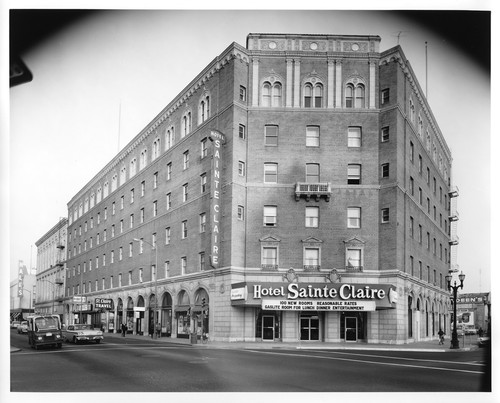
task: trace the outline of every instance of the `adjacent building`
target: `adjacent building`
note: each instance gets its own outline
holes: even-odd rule
[[[69,201],[66,281],[64,287],[64,312],[69,321],[85,321],[116,331],[125,323],[129,332],[145,335],[159,322],[163,336],[195,339],[208,331],[211,339],[229,341],[282,342],[302,341],[407,343],[435,338],[440,327],[449,330],[450,301],[444,277],[454,267],[454,248],[457,243],[452,224],[458,219],[453,198],[459,195],[451,180],[452,155],[401,46],[380,52],[381,37],[356,35],[249,34],[245,48],[235,42],[213,59],[158,115]]]
[[[34,307],[36,312],[42,314],[54,314],[59,315],[62,320],[64,311],[62,304],[65,290],[64,283],[66,268],[66,254],[67,232],[68,221],[67,218],[61,218],[53,227],[36,242],[37,252],[36,295]],[[69,319],[65,318],[66,322]]]

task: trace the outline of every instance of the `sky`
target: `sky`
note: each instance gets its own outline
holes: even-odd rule
[[[6,110],[2,107],[2,132],[10,134],[2,137],[2,194],[2,226],[2,263],[10,268],[10,280],[16,279],[19,259],[30,267],[36,267],[36,242],[62,218],[67,216],[67,203],[86,184],[132,139],[212,60],[234,41],[245,47],[247,34],[256,32],[380,35],[382,51],[400,44],[416,75],[422,89],[428,88],[428,102],[453,156],[452,181],[460,190],[457,207],[459,212],[457,262],[466,276],[463,292],[491,291],[491,230],[492,226],[490,97],[491,91],[488,48],[489,28],[477,15],[433,12],[405,13],[386,11],[346,11],[326,9],[320,10],[265,9],[255,10],[114,10],[89,14],[23,51],[22,58],[33,74],[33,81],[8,89]],[[24,28],[22,32],[11,27],[18,41],[22,40]],[[454,2],[469,5],[489,5],[489,2]]]

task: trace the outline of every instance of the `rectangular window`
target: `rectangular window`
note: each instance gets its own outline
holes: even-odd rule
[[[153,175],[153,189],[156,189],[158,185],[158,172],[155,172]]]
[[[305,269],[314,269],[319,268],[320,264],[319,259],[319,249],[317,248],[305,248],[304,251],[304,263]]]
[[[243,140],[246,138],[246,126],[241,124],[239,124],[238,131],[239,138]]]
[[[154,201],[153,204],[153,216],[156,217],[158,212],[158,208],[157,201]]]
[[[348,164],[348,173],[347,184],[353,185],[357,185],[361,184],[361,165],[357,164]]]
[[[388,178],[389,176],[389,163],[385,163],[381,165],[381,177],[384,178]]]
[[[185,151],[183,154],[183,169],[186,170],[189,166],[189,151]]]
[[[200,252],[199,255],[199,265],[200,271],[204,271],[205,269],[205,254],[204,252]]]
[[[317,126],[307,126],[306,131],[306,146],[309,147],[319,147],[320,145],[320,128]]]
[[[389,221],[389,208],[385,208],[381,209],[381,223],[388,223]]]
[[[306,164],[306,182],[309,183],[316,183],[320,182],[320,165],[318,164]]]
[[[361,147],[361,127],[349,127],[348,130],[348,147],[353,147],[357,148]]]
[[[170,263],[169,261],[165,261],[164,266],[165,275],[164,273],[165,278],[171,277],[170,276]]]
[[[240,86],[239,93],[239,100],[243,102],[246,102],[246,88],[244,86]]]
[[[171,231],[170,227],[167,227],[165,230],[165,244],[168,245],[170,244],[171,238]]]
[[[238,175],[244,177],[245,175],[245,162],[239,161],[238,164]]]
[[[183,221],[181,224],[181,235],[182,239],[186,239],[188,235],[188,232],[187,221]]]
[[[166,210],[170,210],[170,209],[172,205],[171,197],[171,193],[167,193],[169,194],[166,194]]]
[[[207,190],[207,177],[206,173],[202,173],[204,174],[200,175],[201,193],[205,193]]]
[[[381,104],[384,105],[388,104],[389,102],[390,97],[390,93],[389,89],[383,89],[381,92]]]
[[[410,145],[409,156],[410,162],[414,163],[414,146],[413,142],[410,141]]]
[[[188,199],[188,185],[187,183],[183,185],[183,202],[186,202]]]
[[[265,128],[265,145],[268,146],[277,146],[278,144],[278,126],[270,125],[266,125]]]
[[[278,164],[274,163],[265,163],[264,166],[264,183],[277,183],[277,177],[278,171],[277,173],[278,168]]]
[[[319,207],[306,207],[305,212],[305,227],[314,228],[318,228],[319,226]]]
[[[412,217],[410,217],[409,224],[409,235],[412,239],[414,235],[414,218]]]
[[[275,247],[263,247],[262,250],[262,265],[266,267],[275,267],[278,265],[277,258],[277,248]]]
[[[245,220],[244,219],[244,207],[242,206],[238,206],[237,209],[237,219],[241,221]]]
[[[143,270],[141,267],[139,270],[139,282],[142,283],[143,281]]]
[[[200,155],[202,159],[208,155],[207,140],[208,142],[207,138],[204,138],[201,142],[201,153]]]
[[[132,271],[129,271],[128,274],[128,285],[131,285],[132,283]]]
[[[140,222],[143,223],[144,223],[145,218],[144,209],[145,208],[141,208],[140,211]]]
[[[264,212],[263,210],[264,218],[264,226],[269,226],[273,227],[277,225],[277,206],[264,206]]]
[[[206,215],[205,213],[201,213],[199,217],[199,221],[200,233],[204,233],[206,230]]]
[[[346,266],[349,268],[353,268],[358,269],[362,267],[362,253],[361,249],[357,248],[347,248],[346,251]]]
[[[167,182],[169,180],[171,180],[172,170],[172,164],[170,161],[167,165],[166,178]]]
[[[131,243],[133,242],[129,243],[129,257],[132,257],[133,255],[133,243]]]
[[[130,194],[130,203],[134,203],[134,189],[131,189]]]
[[[350,228],[360,228],[361,226],[361,208],[359,207],[348,207],[347,212],[347,227]]]
[[[134,224],[134,214],[132,214],[130,215],[129,226],[131,228],[133,228]]]
[[[181,257],[181,275],[185,275],[187,270],[187,257],[183,256],[185,257]]]
[[[389,140],[389,127],[383,127],[381,130],[381,142],[388,142]]]

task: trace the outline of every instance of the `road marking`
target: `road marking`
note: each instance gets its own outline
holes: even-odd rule
[[[480,371],[465,370],[461,369],[457,369],[438,367],[425,366],[404,364],[377,362],[365,360],[352,359],[336,357],[328,357],[315,355],[303,354],[297,354],[277,352],[257,350],[244,350],[250,352],[264,354],[285,355],[290,356],[311,358],[315,358],[331,360],[344,361],[361,363],[390,366],[401,367],[415,368],[420,369],[428,369],[445,371],[454,372],[459,372],[477,374],[484,374],[484,372]]]
[[[379,355],[364,354],[356,353],[334,352],[323,352],[321,353],[334,354],[339,354],[348,355],[361,356],[379,358],[386,358],[397,360],[417,361],[428,362],[453,364],[472,365],[479,366],[483,366],[486,364],[475,361],[471,362],[450,361],[438,360],[420,359],[416,358],[400,357],[385,356]]]

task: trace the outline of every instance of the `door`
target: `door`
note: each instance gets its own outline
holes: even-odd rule
[[[312,316],[300,316],[300,340],[305,341],[312,341],[319,340],[319,318],[316,314]]]
[[[263,316],[262,319],[262,337],[263,341],[274,341],[274,334],[275,320],[274,316]]]
[[[357,340],[357,330],[358,325],[357,318],[355,317],[346,317],[345,320],[345,341],[348,342],[356,342]]]

